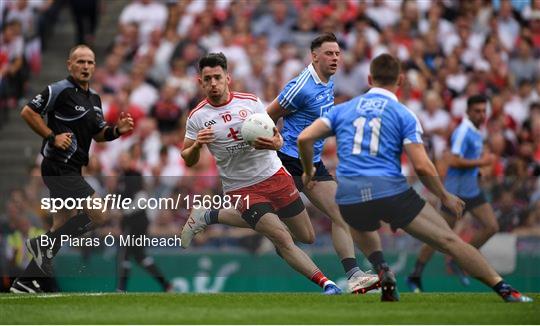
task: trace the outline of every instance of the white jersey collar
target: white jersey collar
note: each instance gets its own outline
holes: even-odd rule
[[[322,82],[322,81],[318,75],[313,65],[313,63],[311,63],[308,65],[308,69],[310,73],[316,84],[321,84],[325,86],[329,83],[327,83]]]
[[[480,131],[468,117],[464,117],[463,119],[463,123],[467,126],[472,129],[478,133],[482,133]]]
[[[366,93],[371,94],[376,94],[385,96],[390,98],[397,102],[398,102],[398,99],[396,95],[390,91],[383,88],[375,87],[373,87]]]

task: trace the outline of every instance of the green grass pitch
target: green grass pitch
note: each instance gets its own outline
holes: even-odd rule
[[[532,295],[536,302],[528,304],[510,304],[502,302],[499,297],[492,293],[437,293],[415,294],[405,293],[401,295],[401,301],[396,303],[380,302],[378,294],[358,295],[326,296],[318,294],[247,294],[243,293],[227,294],[155,294],[151,293],[109,294],[79,294],[22,295],[0,294],[0,323],[15,324],[59,324],[187,324],[540,324],[540,294]]]

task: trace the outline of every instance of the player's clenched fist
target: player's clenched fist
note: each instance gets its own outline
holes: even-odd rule
[[[458,197],[450,193],[447,193],[445,197],[442,200],[442,204],[455,214],[457,218],[461,218],[465,206],[465,202]]]
[[[63,133],[55,136],[54,145],[56,147],[63,150],[67,150],[70,146],[72,142],[72,133]]]
[[[315,185],[316,181],[313,180],[313,178],[315,174],[316,169],[313,165],[309,173],[304,172],[302,175],[302,181],[306,188],[309,190],[313,189],[313,188]]]
[[[200,145],[212,143],[214,140],[214,133],[210,126],[209,127],[199,131],[197,135],[197,143]]]

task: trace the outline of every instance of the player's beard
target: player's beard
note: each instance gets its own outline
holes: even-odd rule
[[[228,92],[224,91],[220,93],[216,93],[210,92],[208,95],[209,100],[213,103],[218,105],[222,104],[226,102],[228,98],[228,95],[227,97]]]

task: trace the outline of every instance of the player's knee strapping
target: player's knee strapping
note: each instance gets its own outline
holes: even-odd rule
[[[257,224],[262,217],[263,216],[268,213],[272,213],[275,211],[274,210],[271,204],[267,203],[257,203],[253,205],[242,214],[242,218],[254,229]]]
[[[295,216],[301,213],[305,208],[305,207],[301,199],[302,198],[297,198],[295,201],[277,211],[277,215],[278,215],[280,219],[290,218]]]

